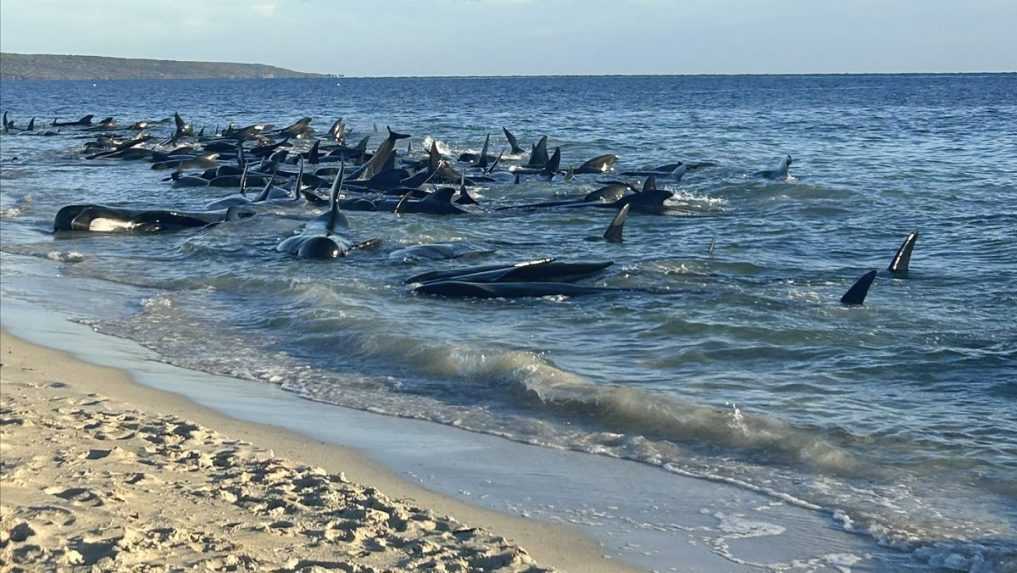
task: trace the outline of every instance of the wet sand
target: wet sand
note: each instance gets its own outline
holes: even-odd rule
[[[603,559],[597,546],[571,529],[520,519],[473,507],[412,485],[348,450],[275,428],[232,419],[172,394],[141,386],[119,370],[88,365],[65,354],[25,342],[4,332],[2,339],[2,447],[0,523],[0,565],[27,568],[73,566],[115,569],[146,563],[211,570],[300,570],[315,567],[347,571],[537,571],[556,569],[575,571],[620,571],[624,565]]]

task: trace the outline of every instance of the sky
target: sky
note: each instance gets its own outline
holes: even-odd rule
[[[5,52],[75,54],[186,60],[262,63],[304,71],[363,76],[614,74],[857,73],[1017,71],[1017,0],[307,0],[1,0],[0,5],[0,50]]]

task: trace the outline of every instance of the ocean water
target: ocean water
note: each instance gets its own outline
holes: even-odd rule
[[[53,216],[61,205],[86,202],[198,209],[234,189],[172,188],[146,162],[86,161],[80,149],[93,135],[66,129],[51,137],[0,135],[0,216],[4,274],[17,271],[17,254],[53,260],[60,280],[39,290],[73,290],[73,317],[103,332],[139,341],[173,364],[273,384],[316,401],[437,422],[534,444],[633,459],[677,473],[733,483],[824,514],[839,527],[911,554],[915,567],[975,571],[1007,571],[1017,558],[1017,74],[989,75],[391,79],[116,82],[3,82],[0,105],[15,120],[115,116],[124,124],[179,113],[198,127],[267,121],[281,127],[306,114],[322,132],[339,116],[376,147],[386,126],[412,135],[415,154],[430,137],[453,153],[478,149],[489,132],[497,155],[507,125],[526,147],[546,133],[570,166],[609,151],[619,156],[618,171],[684,160],[717,162],[665,186],[677,192],[668,216],[630,215],[623,245],[586,240],[601,233],[614,213],[599,209],[494,212],[492,208],[584,194],[598,187],[595,176],[515,183],[507,172],[477,191],[482,208],[465,217],[347,213],[356,237],[383,239],[383,248],[327,263],[300,261],[275,252],[274,245],[317,211],[310,207],[279,207],[248,220],[203,230],[157,235],[51,234]],[[591,284],[643,288],[646,292],[518,300],[452,300],[412,295],[402,279],[428,269],[542,258],[610,260],[616,264]],[[921,232],[907,279],[880,274],[863,308],[845,308],[837,299],[867,269],[883,269],[908,231]],[[455,261],[415,260],[404,249],[417,244],[453,242],[468,253]],[[788,181],[759,180],[752,173],[775,166],[786,153],[796,158]]]

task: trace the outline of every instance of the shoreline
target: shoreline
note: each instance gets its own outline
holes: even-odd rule
[[[578,558],[564,541],[544,549],[549,540],[545,532],[568,533],[569,541],[586,553],[590,566],[560,566],[571,571],[688,571],[749,572],[764,567],[792,567],[804,563],[818,571],[841,571],[844,560],[870,566],[908,561],[907,556],[839,527],[826,511],[812,511],[734,484],[684,475],[639,462],[523,443],[423,420],[396,417],[309,400],[276,385],[228,377],[175,366],[154,351],[130,339],[104,334],[74,319],[90,288],[67,289],[49,281],[56,269],[50,261],[38,261],[4,253],[5,273],[2,326],[6,333],[73,358],[129,375],[122,386],[162,404],[165,397],[183,412],[207,412],[213,428],[237,437],[248,427],[259,428],[274,442],[252,440],[257,446],[272,445],[284,457],[296,450],[313,462],[338,451],[353,455],[367,473],[356,474],[337,462],[335,469],[347,472],[352,479],[376,486],[389,495],[444,504],[440,510],[486,526],[526,548],[542,566],[559,563],[543,552],[557,551],[571,563]],[[537,547],[510,528],[520,528],[537,540]],[[92,310],[120,313],[118,305]],[[480,520],[473,520],[473,511],[481,512]]]
[[[133,380],[126,371],[93,365],[65,353],[28,342],[13,334],[4,326],[2,333],[4,408],[9,408],[16,388],[30,388],[32,395],[18,398],[32,404],[31,411],[46,406],[42,400],[62,399],[52,393],[82,398],[97,395],[112,402],[114,412],[137,411],[141,416],[162,417],[193,422],[213,433],[228,436],[230,441],[249,443],[258,451],[272,456],[274,451],[287,463],[321,468],[330,474],[344,476],[359,487],[375,488],[399,503],[409,503],[433,514],[454,516],[449,523],[463,523],[461,529],[481,528],[505,544],[502,550],[513,556],[507,562],[520,561],[514,567],[531,567],[525,556],[529,555],[540,565],[568,571],[635,571],[621,564],[604,559],[596,544],[569,528],[517,518],[472,506],[413,485],[347,448],[319,441],[276,427],[235,419],[193,402],[185,397],[145,386]],[[69,483],[48,483],[44,491],[60,486],[66,490],[75,488]],[[8,420],[5,413],[5,426],[20,428],[24,422]],[[5,490],[15,491],[5,474]],[[140,471],[145,467],[136,462],[130,464]],[[5,458],[13,457],[5,446]],[[27,427],[40,423],[28,422]],[[289,521],[299,521],[299,515]]]

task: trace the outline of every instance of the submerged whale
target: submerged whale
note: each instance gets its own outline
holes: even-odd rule
[[[754,176],[774,180],[787,180],[789,177],[789,169],[793,162],[791,155],[787,155],[780,163],[776,169],[757,171]]]
[[[416,275],[406,279],[405,283],[427,283],[452,280],[475,283],[488,283],[530,281],[543,282],[553,281],[572,282],[591,277],[611,266],[614,262],[608,261],[568,263],[558,262],[553,258],[547,258],[512,264],[490,265],[455,269],[443,271],[432,271]]]

